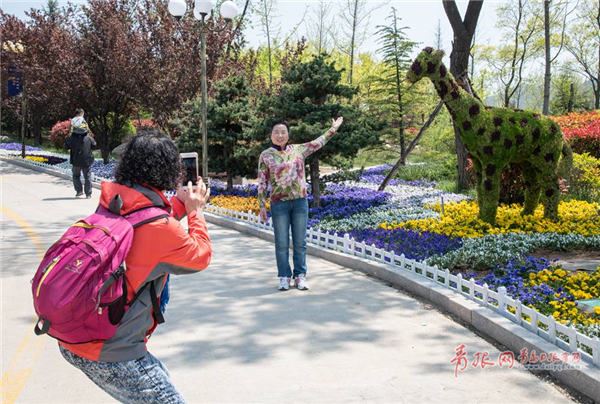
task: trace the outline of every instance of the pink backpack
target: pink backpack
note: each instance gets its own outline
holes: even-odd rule
[[[148,207],[124,216],[111,212],[119,212],[121,201],[118,195],[113,202],[117,202],[118,207],[108,210],[100,206],[95,213],[73,224],[56,243],[49,248],[37,270],[32,282],[32,288],[34,307],[39,319],[34,329],[36,335],[47,334],[65,343],[81,343],[100,340],[107,340],[113,336],[127,306],[134,302],[127,302],[127,292],[124,274],[126,272],[125,259],[130,249],[134,233],[134,229],[144,224],[169,216],[165,210],[157,207]],[[156,293],[154,293],[153,304],[156,310]],[[136,294],[136,299],[143,289]],[[160,323],[165,320],[157,318]]]

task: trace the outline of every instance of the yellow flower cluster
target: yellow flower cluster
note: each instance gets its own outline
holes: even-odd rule
[[[389,230],[400,228],[431,232],[446,235],[450,237],[472,238],[490,234],[513,233],[556,233],[565,234],[574,233],[587,236],[600,234],[600,204],[576,200],[565,202],[561,202],[559,206],[559,220],[554,222],[543,217],[543,207],[539,205],[533,215],[521,216],[522,205],[503,205],[499,207],[497,215],[497,224],[493,226],[480,220],[478,216],[479,211],[476,202],[464,201],[445,205],[444,214],[439,218],[431,218],[399,222],[385,222],[380,224],[381,228]],[[441,209],[438,204],[430,207],[440,213]]]
[[[566,291],[574,296],[576,300],[580,300],[596,298],[600,295],[600,268],[592,273],[580,271],[571,274],[560,267],[556,269],[546,269],[536,273],[529,273],[529,286],[536,286],[545,283],[556,289],[560,286]],[[557,299],[549,302],[552,310],[553,317],[558,321],[565,323],[571,321],[585,325],[600,324],[600,308],[595,308],[594,313],[590,314],[582,311],[578,309],[575,302],[560,298],[556,295]]]
[[[47,163],[48,161],[49,160],[45,157],[35,156],[26,156],[25,159],[28,160],[40,163]]]
[[[244,212],[251,211],[255,214],[259,214],[259,208],[258,201],[256,197],[250,197],[228,196],[220,195],[212,198],[211,197],[210,204],[224,208]],[[269,202],[267,202],[267,209],[269,209]]]

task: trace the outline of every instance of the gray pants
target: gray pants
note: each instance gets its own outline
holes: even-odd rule
[[[121,362],[110,362],[92,361],[74,354],[61,346],[60,350],[62,355],[70,364],[79,369],[98,386],[115,399],[123,403],[135,403],[146,404],[150,403],[163,404],[181,404],[186,402],[172,384],[167,370],[161,362],[148,352],[140,359]]]
[[[84,176],[84,183],[85,192],[86,196],[90,196],[92,192],[91,176],[90,169],[92,167],[86,167],[72,166],[73,182],[76,193],[81,194],[83,189],[81,179],[81,172]]]

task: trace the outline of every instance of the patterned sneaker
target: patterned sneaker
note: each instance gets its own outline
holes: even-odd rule
[[[286,291],[289,290],[290,286],[290,278],[286,277],[280,277],[279,280],[279,285],[278,290],[282,291]]]
[[[299,274],[295,279],[295,284],[297,289],[300,290],[308,290],[309,288],[308,283],[304,274]]]

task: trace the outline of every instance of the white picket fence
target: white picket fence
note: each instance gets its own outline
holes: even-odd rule
[[[409,272],[428,279],[441,285],[499,313],[514,322],[524,327],[560,348],[573,353],[578,352],[584,360],[600,368],[600,340],[582,334],[572,327],[568,327],[555,321],[554,317],[544,315],[507,295],[506,288],[501,287],[496,291],[490,289],[487,284],[478,285],[473,278],[463,279],[462,274],[454,275],[447,270],[442,270],[435,266],[430,266],[424,263],[406,258],[403,254],[398,255],[393,251],[389,251],[356,241],[347,234],[342,237],[335,234],[324,233],[316,229],[309,228],[307,232],[307,242],[318,246],[350,255],[379,262],[388,265],[391,270],[399,272]],[[257,216],[250,211],[242,212],[209,205],[206,210],[214,214],[242,221],[260,229],[272,230],[272,222],[270,218],[267,223],[262,223]],[[70,174],[71,170],[28,160],[23,160],[19,158],[20,162],[48,170]],[[92,181],[110,180],[92,175]]]
[[[430,266],[424,263],[406,258],[403,254],[398,255],[393,251],[389,251],[356,241],[347,234],[342,237],[310,228],[307,231],[307,242],[320,247],[389,265],[390,269],[397,272],[409,272],[428,279],[441,285],[501,314],[505,317],[529,330],[562,349],[573,353],[578,351],[583,359],[600,367],[600,340],[582,334],[572,327],[568,327],[558,322],[551,316],[546,316],[514,299],[507,295],[506,288],[501,286],[497,292],[489,288],[487,284],[478,285],[473,278],[463,279],[461,274],[454,275],[447,269],[443,270],[435,266]],[[242,221],[259,228],[272,231],[272,223],[271,219],[266,223],[260,222],[259,217],[251,212],[241,212],[211,205],[206,208],[208,212]]]

